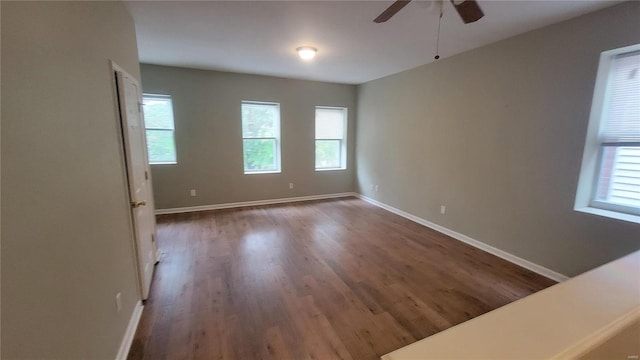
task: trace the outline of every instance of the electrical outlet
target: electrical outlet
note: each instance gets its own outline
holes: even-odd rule
[[[375,192],[379,192],[379,186],[377,185],[375,185],[374,190]]]
[[[294,188],[294,184],[293,183],[289,183],[289,189],[293,189]]]
[[[120,292],[116,295],[115,299],[116,305],[116,309],[118,313],[121,312],[121,308],[122,304],[121,303],[121,294]]]
[[[441,205],[440,210],[440,212],[441,214],[445,214],[446,210],[446,206],[445,205]]]
[[[195,189],[191,189],[190,191],[190,195],[193,197],[197,196],[196,195],[196,191]]]

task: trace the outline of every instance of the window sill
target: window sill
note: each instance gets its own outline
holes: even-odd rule
[[[333,171],[346,170],[346,167],[341,167],[339,168],[327,168],[315,169],[315,171]]]
[[[281,173],[281,171],[279,170],[275,171],[262,171],[248,172],[244,172],[244,175],[251,175],[268,174],[274,174]]]
[[[640,224],[640,216],[613,211],[590,207],[584,207],[580,208],[576,208],[575,210],[581,212],[601,216],[615,219]]]
[[[153,166],[156,165],[175,165],[178,163],[176,162],[157,162],[153,163],[149,163],[149,165]]]

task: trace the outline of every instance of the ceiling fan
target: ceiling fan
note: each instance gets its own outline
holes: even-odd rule
[[[450,0],[456,10],[465,24],[471,23],[477,21],[485,15],[475,0]],[[397,0],[377,17],[374,20],[375,23],[381,23],[387,21],[408,4],[412,0]],[[441,2],[445,0],[437,0]]]

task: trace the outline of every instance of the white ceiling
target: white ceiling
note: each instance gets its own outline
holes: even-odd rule
[[[202,2],[180,1],[135,1],[126,3],[135,19],[140,61],[146,63],[345,83],[358,84],[431,62],[435,54],[438,6],[430,1],[413,1],[386,23],[376,24],[371,21],[394,1],[383,1],[218,1]],[[478,0],[486,16],[474,24],[463,24],[450,2],[445,0],[440,43],[440,56],[444,58],[537,28],[600,9],[620,2],[612,0],[529,1],[519,0],[504,1]],[[300,61],[296,56],[295,48],[302,45],[318,47],[317,57],[310,63]]]

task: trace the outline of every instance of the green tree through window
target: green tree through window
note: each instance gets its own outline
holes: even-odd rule
[[[148,158],[150,164],[174,164],[177,162],[174,135],[174,123],[172,101],[170,95],[161,95],[143,94],[144,118],[145,123]]]
[[[243,154],[244,160],[244,173],[280,172],[280,158],[279,144],[280,128],[279,130],[280,119],[279,104],[273,103],[269,103],[249,102],[247,101],[242,103]]]

